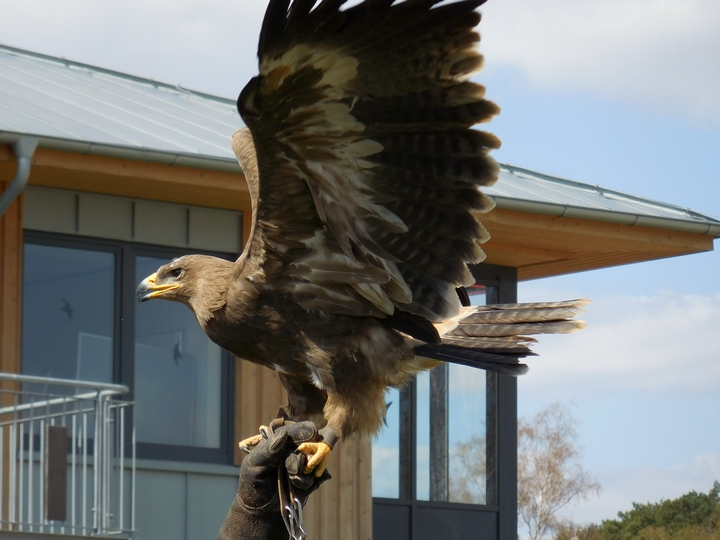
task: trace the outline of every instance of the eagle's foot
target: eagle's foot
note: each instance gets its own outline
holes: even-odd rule
[[[298,445],[298,450],[306,456],[307,462],[303,472],[306,474],[313,472],[315,476],[319,478],[325,472],[332,448],[325,442],[306,442]]]
[[[266,426],[261,426],[260,429],[261,433],[253,436],[245,439],[239,442],[239,448],[245,452],[249,454],[252,448],[258,445],[263,439],[267,438],[262,432],[267,429]]]

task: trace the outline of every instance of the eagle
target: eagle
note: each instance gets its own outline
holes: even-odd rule
[[[300,447],[309,456],[306,471],[321,476],[333,445],[355,433],[374,434],[381,428],[386,410],[385,393],[389,387],[401,388],[414,374],[449,361],[516,376],[528,369],[519,359],[530,354],[531,333],[568,333],[584,325],[573,318],[585,301],[471,307],[463,288],[475,283],[469,267],[486,258],[481,246],[490,236],[477,217],[493,208],[493,201],[479,189],[497,181],[499,167],[488,152],[501,146],[497,137],[472,126],[490,120],[500,109],[485,98],[485,88],[469,79],[483,66],[477,47],[480,0],[446,3],[439,0],[367,0],[343,9],[344,0],[270,0],[258,40],[259,75],[251,79],[239,95],[237,106],[246,126],[233,134],[230,142],[244,173],[251,198],[253,215],[249,239],[235,262],[203,255],[188,255],[173,260],[142,281],[137,290],[138,300],[163,299],[187,304],[210,339],[239,358],[276,370],[289,396],[284,413],[292,420],[311,420],[320,428],[321,441]]]

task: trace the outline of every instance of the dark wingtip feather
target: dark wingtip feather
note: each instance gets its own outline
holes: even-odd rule
[[[263,21],[260,34],[258,49],[258,57],[261,58],[270,50],[274,47],[282,35],[282,31],[286,23],[288,12],[288,8],[290,4],[290,0],[270,0]]]

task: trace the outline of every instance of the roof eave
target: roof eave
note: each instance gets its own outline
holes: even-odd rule
[[[704,235],[710,235],[716,238],[720,238],[720,222],[696,222],[685,220],[666,218],[614,211],[587,208],[512,198],[501,196],[490,196],[495,202],[497,208],[548,215],[559,217],[566,217],[622,224],[632,226],[640,226],[692,233]]]
[[[236,160],[196,154],[189,154],[166,152],[150,149],[87,142],[83,141],[50,137],[35,134],[0,131],[0,144],[15,144],[21,137],[32,136],[38,138],[38,147],[77,153],[87,155],[93,155],[156,163],[160,164],[226,172],[241,173],[242,171]]]

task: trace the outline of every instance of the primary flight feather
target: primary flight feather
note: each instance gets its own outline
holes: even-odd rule
[[[329,446],[356,432],[374,434],[382,425],[387,387],[400,387],[415,373],[446,360],[518,376],[528,368],[517,360],[530,353],[526,334],[568,332],[583,326],[572,318],[585,301],[462,308],[460,289],[475,282],[468,267],[485,259],[481,244],[490,237],[475,215],[492,209],[492,201],[478,189],[496,182],[499,167],[487,153],[501,144],[494,135],[471,128],[492,118],[500,109],[484,98],[484,88],[469,79],[483,64],[477,49],[478,0],[439,5],[440,0],[368,0],[343,10],[344,0],[270,0],[258,42],[259,72],[241,92],[237,105],[247,127],[234,133],[231,143],[247,179],[254,214],[249,239],[236,263],[202,255],[181,256],[139,284],[138,299],[164,298],[188,304],[208,337],[238,357],[276,370],[289,394],[287,413],[293,420],[314,420]],[[310,463],[320,475],[325,454]]]

